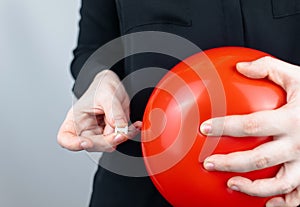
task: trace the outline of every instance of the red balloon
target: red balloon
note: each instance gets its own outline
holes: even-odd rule
[[[162,195],[175,207],[191,207],[195,206],[212,207],[263,207],[269,198],[254,197],[230,190],[227,186],[228,179],[234,176],[242,176],[253,180],[272,177],[276,174],[280,166],[276,166],[261,170],[246,173],[210,172],[203,168],[203,159],[212,154],[226,154],[231,152],[249,150],[272,140],[272,137],[250,137],[236,138],[225,136],[208,138],[199,132],[199,127],[202,122],[212,117],[219,117],[236,114],[246,114],[257,111],[275,109],[285,104],[285,93],[283,89],[266,79],[250,79],[237,72],[236,63],[243,61],[251,61],[269,55],[263,52],[247,48],[235,47],[223,47],[205,51],[191,56],[174,67],[159,83],[153,92],[148,102],[143,119],[142,140],[143,154],[147,170],[153,182]]]

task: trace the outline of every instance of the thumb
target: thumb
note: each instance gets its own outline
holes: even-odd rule
[[[121,103],[117,97],[113,97],[110,101],[108,100],[103,102],[103,107],[106,118],[107,123],[113,128],[117,126],[122,127],[127,126],[128,124],[127,116],[124,109],[126,107],[123,107]]]
[[[298,68],[296,67],[298,66],[293,65],[272,57],[268,56],[267,56],[251,62],[241,62],[236,65],[238,71],[242,74],[250,78],[258,79],[261,78],[267,78],[274,82],[286,90],[290,87],[291,79],[295,79],[294,78],[299,76],[299,71],[294,69]]]

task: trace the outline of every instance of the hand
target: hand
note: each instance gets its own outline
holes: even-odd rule
[[[129,133],[126,135],[122,133],[114,133],[114,129],[116,126],[121,127],[127,126],[129,117],[129,98],[124,88],[116,74],[108,69],[99,73],[83,96],[79,99],[69,111],[58,133],[58,143],[63,147],[73,151],[78,151],[82,150],[102,152],[106,151],[109,152],[115,150],[116,146],[130,138],[134,137],[139,131],[141,127],[141,122],[136,122],[129,127]]]
[[[203,123],[200,128],[201,132],[210,136],[215,136],[226,135],[235,137],[254,136],[273,136],[273,141],[264,144],[250,151],[236,152],[225,155],[213,155],[207,158],[204,162],[204,167],[208,170],[239,172],[247,172],[265,168],[276,165],[281,164],[283,165],[275,177],[266,179],[261,179],[252,181],[243,177],[234,177],[228,180],[227,184],[230,188],[250,195],[263,197],[274,196],[278,196],[269,200],[266,207],[295,207],[300,204],[300,67],[269,57],[265,57],[252,62],[242,63],[237,64],[237,70],[242,74],[251,78],[257,79],[266,77],[282,87],[287,92],[287,104],[275,110],[261,111],[246,115],[235,115],[211,119]],[[283,194],[284,198],[278,197]]]

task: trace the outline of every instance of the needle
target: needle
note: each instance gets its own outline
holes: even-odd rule
[[[115,129],[115,133],[123,133],[127,135],[129,131],[128,128],[128,126],[122,127],[120,127],[116,126]]]

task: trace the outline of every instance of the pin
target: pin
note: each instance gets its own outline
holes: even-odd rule
[[[116,126],[115,129],[115,133],[122,133],[127,135],[128,133],[128,126],[122,127],[120,127]]]

